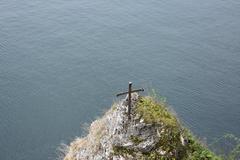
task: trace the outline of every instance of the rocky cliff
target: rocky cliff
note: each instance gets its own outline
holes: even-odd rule
[[[137,94],[132,94],[132,108],[130,118],[128,117],[127,104],[127,98],[120,101],[114,104],[109,111],[107,111],[103,117],[93,122],[89,129],[89,134],[85,137],[74,140],[67,148],[64,160],[146,160],[155,160],[162,159],[166,160],[175,159],[200,159],[204,160],[211,159],[220,159],[216,156],[197,140],[192,135],[187,129],[182,126],[176,117],[169,111],[166,103],[157,101],[157,100],[151,97],[141,97]]]

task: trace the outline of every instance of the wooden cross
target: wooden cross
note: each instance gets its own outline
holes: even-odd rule
[[[128,92],[123,92],[116,95],[117,97],[123,95],[128,94],[128,119],[130,119],[131,107],[131,93],[143,91],[145,90],[143,88],[134,90],[132,90],[132,82],[129,82],[129,87]]]

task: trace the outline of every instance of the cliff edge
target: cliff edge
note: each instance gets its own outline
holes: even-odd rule
[[[130,117],[129,119],[127,103],[127,98],[120,101],[114,104],[109,111],[107,111],[103,117],[93,122],[89,129],[89,134],[85,137],[76,139],[67,147],[64,160],[163,160],[183,160],[200,160],[221,159],[210,151],[201,143],[185,128],[181,124],[176,117],[169,111],[166,103],[158,101],[151,97],[141,97],[137,94],[132,94],[132,107]]]

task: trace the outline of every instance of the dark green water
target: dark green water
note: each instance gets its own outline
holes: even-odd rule
[[[50,0],[46,1],[34,0],[0,0],[0,160],[43,160],[56,158],[56,149],[61,142],[69,143],[76,136],[82,134],[81,124],[92,121],[111,105],[114,98],[115,93],[125,90],[129,81],[134,81],[134,87],[152,87],[166,97],[178,115],[194,133],[201,137],[206,137],[210,140],[227,132],[240,136],[240,15],[240,0],[234,0],[146,0],[67,0]]]

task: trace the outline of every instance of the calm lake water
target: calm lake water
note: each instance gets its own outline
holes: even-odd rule
[[[38,0],[0,0],[0,7],[0,160],[51,160],[56,158],[56,148],[62,143],[68,143],[83,132],[81,125],[92,121],[111,105],[116,98],[114,96],[117,92],[126,90],[128,81],[134,81],[134,87],[153,88],[167,99],[184,123],[197,135],[201,137],[206,137],[209,141],[213,138],[229,132],[240,137],[240,0],[234,0],[143,0],[50,0],[46,1]]]

